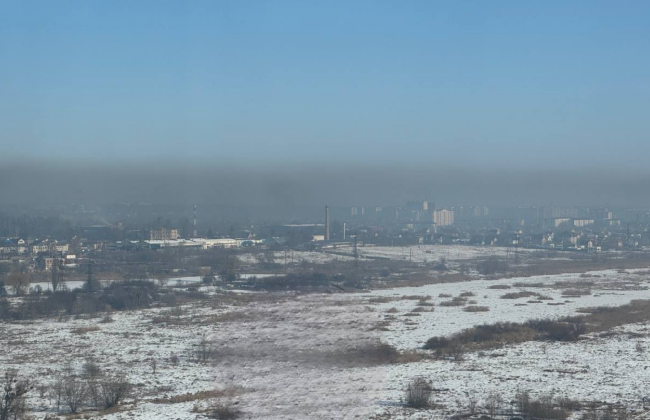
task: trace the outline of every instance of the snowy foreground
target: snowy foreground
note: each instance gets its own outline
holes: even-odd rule
[[[211,300],[181,307],[114,313],[112,323],[102,318],[48,320],[23,323],[0,323],[0,371],[10,366],[35,379],[39,387],[30,395],[29,404],[37,419],[57,412],[48,390],[58,374],[68,370],[80,371],[84,363],[91,359],[107,374],[126,372],[135,389],[132,396],[117,411],[107,414],[85,409],[88,417],[111,419],[205,419],[206,408],[219,402],[239,408],[242,418],[259,419],[399,419],[441,418],[461,412],[470,397],[482,400],[492,391],[500,392],[508,402],[518,389],[528,389],[534,394],[547,392],[587,401],[621,402],[638,411],[641,398],[650,394],[650,358],[650,331],[646,325],[625,325],[606,338],[592,337],[572,343],[526,343],[469,355],[461,362],[428,359],[406,363],[368,362],[361,355],[381,341],[404,351],[417,351],[430,336],[446,336],[477,324],[569,315],[587,306],[622,305],[634,299],[650,299],[647,272],[610,270],[585,274],[569,274],[487,281],[483,280],[376,291],[363,294],[316,295],[268,294],[225,295],[210,289]],[[431,380],[437,390],[433,399],[440,406],[432,411],[414,411],[400,405],[407,383],[418,375]],[[446,307],[439,304],[450,299],[439,294],[458,296],[461,292],[471,292],[476,305],[490,307],[488,312],[465,312],[462,307]],[[546,299],[533,304],[534,298],[502,299],[503,294],[525,290],[540,293]],[[579,297],[566,297],[561,294],[574,283],[583,288],[587,280],[592,294]],[[413,312],[421,297],[436,305],[434,312]],[[197,360],[203,337],[213,343],[206,361]]]

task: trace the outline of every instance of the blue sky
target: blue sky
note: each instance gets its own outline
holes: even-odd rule
[[[641,168],[650,149],[650,24],[650,2],[644,1],[261,1],[0,1],[0,154],[9,159],[125,161],[300,162],[414,162],[502,167],[508,165],[537,168],[614,165]]]

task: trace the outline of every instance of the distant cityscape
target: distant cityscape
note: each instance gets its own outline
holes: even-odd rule
[[[89,253],[120,250],[132,252],[170,248],[198,249],[225,248],[243,248],[312,250],[379,245],[404,246],[430,244],[543,249],[591,253],[602,251],[650,251],[650,209],[622,209],[614,211],[604,207],[507,207],[459,206],[440,208],[431,200],[408,201],[404,206],[382,206],[322,207],[319,220],[318,209],[309,209],[311,216],[270,220],[229,221],[201,211],[201,206],[186,209],[175,207],[165,208],[142,204],[90,209],[80,206],[54,216],[2,215],[2,237],[0,241],[0,266],[6,271],[19,264],[26,265],[31,270],[50,270],[56,264],[73,267]]]

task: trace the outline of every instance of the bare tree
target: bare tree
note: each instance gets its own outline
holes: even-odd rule
[[[211,341],[204,335],[198,343],[194,345],[195,347],[194,352],[196,361],[200,363],[204,363],[208,361],[211,357],[214,349]]]
[[[16,370],[10,369],[5,372],[0,402],[0,420],[8,420],[11,418],[17,418],[23,414],[26,409],[25,400],[25,396],[34,386],[27,380],[20,380]]]
[[[85,382],[79,381],[69,376],[64,382],[63,389],[63,398],[65,403],[72,413],[76,413],[86,400],[88,392],[87,384]]]
[[[168,283],[168,279],[164,272],[162,271],[161,271],[157,273],[156,278],[158,285],[160,288],[164,288],[167,284]]]
[[[57,412],[60,411],[61,405],[63,404],[64,396],[64,390],[65,382],[63,376],[57,376],[54,383],[50,389],[49,393],[49,397],[54,400],[57,408]]]
[[[230,282],[235,281],[238,277],[238,272],[240,264],[240,261],[235,255],[222,253],[223,254],[219,254],[219,258],[218,262],[219,266],[219,274],[223,282]]]
[[[19,271],[14,271],[8,275],[6,279],[6,285],[12,287],[16,295],[20,295],[24,294],[28,290],[29,284],[29,280],[28,275]]]
[[[473,394],[469,394],[468,397],[468,408],[471,415],[473,415],[476,413],[476,409],[478,404],[478,398]]]
[[[529,392],[526,390],[518,390],[515,396],[516,405],[519,413],[524,416],[528,416],[530,409],[531,400]]]
[[[503,403],[503,399],[501,395],[497,392],[493,392],[488,395],[486,402],[486,407],[488,414],[490,418],[494,418],[499,411]]]
[[[56,292],[60,290],[64,287],[64,273],[62,269],[60,260],[55,258],[53,262],[51,274],[51,287],[53,292]]]
[[[86,382],[88,393],[88,398],[87,398],[94,408],[99,408],[103,405],[102,402],[102,397],[99,383],[94,379],[90,379]]]

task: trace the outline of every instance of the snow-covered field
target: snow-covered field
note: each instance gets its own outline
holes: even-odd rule
[[[491,391],[500,392],[508,402],[518,389],[528,389],[534,394],[551,391],[556,395],[592,401],[620,402],[637,410],[650,382],[650,362],[645,352],[650,352],[650,330],[646,325],[630,324],[619,328],[609,337],[589,336],[574,343],[530,342],[467,355],[465,361],[426,360],[400,364],[370,363],[360,355],[380,341],[406,351],[418,350],[432,336],[449,335],[478,324],[570,315],[582,307],[625,304],[634,299],[650,299],[648,274],[641,270],[608,270],[584,274],[566,274],[496,280],[479,280],[375,291],[362,294],[223,294],[210,287],[211,299],[177,309],[163,308],[114,313],[112,322],[103,322],[102,317],[90,319],[41,320],[30,322],[0,323],[0,371],[13,366],[48,389],[58,374],[71,369],[80,372],[84,362],[93,359],[107,375],[126,372],[134,387],[133,396],[116,413],[104,414],[88,411],[93,418],[118,419],[203,419],[205,410],[213,403],[235,404],[245,419],[402,419],[441,417],[462,411],[470,395],[483,400]],[[431,380],[437,390],[433,399],[441,406],[430,412],[417,412],[400,405],[407,382],[418,375]],[[490,307],[489,312],[465,312],[462,307],[439,306],[445,301],[463,292],[471,292],[477,305]],[[53,400],[39,390],[31,393],[29,403],[38,418],[54,411]],[[194,361],[202,336],[214,345],[208,363]],[[541,303],[528,303],[537,298],[502,299],[501,295],[526,290],[544,295]],[[585,289],[588,282],[592,294],[579,297],[562,297],[562,291],[576,285]],[[434,311],[411,313],[421,298],[433,304]],[[155,375],[152,368],[154,359],[157,364]],[[496,285],[510,289],[489,288]]]
[[[392,386],[385,391],[384,398],[388,401],[398,401],[403,395],[403,390],[414,376],[422,376],[432,381],[434,388],[444,390],[434,395],[434,402],[443,405],[444,409],[437,411],[437,415],[448,415],[460,412],[467,412],[467,405],[470,397],[478,400],[480,406],[491,393],[500,393],[506,401],[512,400],[518,390],[529,390],[532,395],[551,394],[557,397],[567,397],[579,400],[622,404],[646,418],[647,412],[643,413],[642,398],[648,396],[650,377],[650,360],[646,352],[650,352],[650,330],[648,326],[636,324],[615,329],[618,335],[606,338],[590,337],[585,340],[568,343],[550,343],[530,342],[493,351],[468,354],[463,362],[437,361],[390,366],[389,382]],[[407,410],[407,415],[401,416],[402,410],[387,408],[383,412],[395,414],[394,418],[421,418]],[[637,343],[641,344],[643,352],[636,350]],[[632,339],[627,333],[634,333]]]
[[[102,318],[87,319],[47,320],[19,323],[0,323],[0,371],[15,367],[24,375],[35,379],[38,385],[50,390],[58,374],[72,370],[80,374],[85,361],[94,360],[108,376],[125,371],[134,386],[134,399],[124,405],[121,412],[101,416],[107,419],[137,418],[148,419],[201,419],[199,412],[218,402],[236,404],[245,414],[244,418],[267,419],[337,418],[355,413],[362,418],[373,410],[375,397],[384,386],[385,366],[375,370],[348,358],[355,350],[379,343],[378,332],[373,329],[378,316],[355,300],[339,296],[306,295],[289,298],[285,295],[275,299],[268,296],[249,304],[234,297],[231,305],[210,304],[188,305],[172,313],[167,308],[114,313],[112,322],[102,322]],[[53,399],[35,392],[29,398],[30,405],[39,416],[55,411]],[[212,342],[213,349],[208,363],[194,361],[202,336]],[[214,391],[216,398],[205,397],[170,403],[169,398]],[[158,364],[154,375],[151,362]],[[179,362],[171,361],[177,355]]]
[[[399,247],[360,247],[358,252],[361,256],[378,257],[388,258],[394,260],[410,260],[415,263],[438,262],[442,257],[451,262],[458,262],[481,258],[514,256],[514,248],[481,246],[445,245],[417,245],[419,246]],[[522,250],[520,248],[519,253],[537,252],[538,251]]]
[[[501,257],[514,256],[514,248],[482,246],[444,245],[417,245],[404,247],[388,246],[362,246],[357,249],[360,257],[371,257],[402,261],[411,261],[415,263],[436,263],[443,257],[449,262],[458,262],[491,257]],[[285,255],[288,264],[294,264],[304,262],[318,264],[326,264],[338,261],[349,261],[354,259],[353,250],[350,246],[331,250],[337,253],[310,251],[288,251],[287,253],[280,251],[269,253],[275,263],[281,264],[285,263]],[[245,253],[238,255],[243,263],[253,265],[259,263],[262,254]],[[541,253],[545,251],[519,249],[519,254],[524,255],[534,253]]]
[[[316,251],[295,251],[291,250],[286,252],[282,251],[274,251],[267,254],[272,258],[272,262],[276,264],[284,264],[286,259],[287,264],[299,264],[305,262],[305,263],[320,264],[327,264],[339,261],[351,261],[355,259],[352,255],[348,256]],[[264,258],[262,253],[244,253],[238,254],[238,258],[245,264],[250,265],[255,265],[260,263],[260,258]]]
[[[467,282],[437,284],[418,287],[405,287],[394,289],[378,290],[366,295],[369,299],[383,297],[392,299],[388,302],[375,304],[377,309],[385,313],[385,317],[397,321],[391,323],[390,331],[384,333],[383,339],[399,348],[410,348],[421,347],[428,338],[435,336],[447,336],[478,324],[508,321],[519,322],[534,318],[550,318],[575,314],[577,309],[598,306],[618,306],[628,303],[633,299],[650,299],[650,276],[637,274],[645,270],[631,270],[627,273],[619,273],[615,270],[605,270],[586,274],[592,277],[581,277],[577,274],[566,274],[526,277],[497,280],[478,280]],[[465,312],[463,306],[451,307],[440,306],[441,302],[452,300],[448,297],[440,297],[440,294],[455,296],[467,291],[476,295],[466,298],[477,302],[473,305],[490,307],[488,312]],[[562,291],[572,286],[556,286],[557,282],[575,283],[585,281],[593,282],[591,295],[566,297],[562,296]],[[418,299],[401,299],[402,296],[411,296],[430,297],[429,301],[435,305],[433,312],[419,312],[419,316],[403,316],[417,307]],[[527,303],[537,298],[500,299],[502,295],[525,290],[538,293],[553,299]],[[490,289],[496,285],[508,285],[511,289]],[[389,308],[397,308],[397,313],[386,313]],[[535,287],[525,287],[526,283]]]

